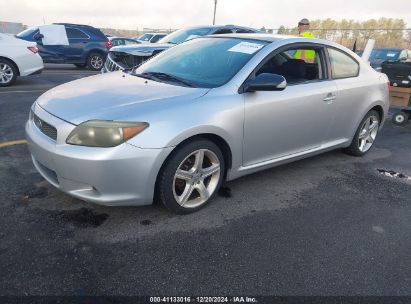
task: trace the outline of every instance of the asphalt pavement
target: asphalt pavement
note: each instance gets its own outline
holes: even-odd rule
[[[411,123],[400,128],[387,121],[373,148],[364,158],[351,157],[338,150],[248,176],[229,183],[210,205],[195,214],[180,216],[174,215],[157,205],[142,207],[103,207],[80,201],[60,192],[45,182],[33,167],[25,144],[8,145],[0,149],[0,295],[270,295],[411,295]],[[24,126],[31,104],[45,91],[61,83],[95,74],[96,73],[68,66],[48,66],[42,74],[20,79],[14,87],[0,89],[0,143],[24,139]]]

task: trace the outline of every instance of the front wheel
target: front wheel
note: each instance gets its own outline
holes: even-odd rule
[[[223,155],[219,147],[212,142],[207,140],[196,140],[185,145],[177,149],[171,156],[160,173],[157,188],[157,197],[165,207],[177,214],[186,214],[194,212],[205,206],[212,198],[221,186],[224,176],[225,164]]]
[[[97,53],[91,53],[88,58],[87,63],[88,68],[91,70],[95,71],[99,71],[103,68],[104,62],[104,58],[101,54]]]
[[[366,154],[372,147],[378,133],[380,124],[380,118],[379,114],[374,110],[370,110],[366,115],[360,124],[358,128],[350,146],[344,150],[345,152],[351,155],[356,156],[362,156]]]

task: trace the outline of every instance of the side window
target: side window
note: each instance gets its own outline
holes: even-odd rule
[[[239,33],[254,33],[254,31],[240,28],[239,28],[234,32]]]
[[[120,39],[113,39],[112,41],[112,45],[115,46],[123,45],[124,44],[124,40]]]
[[[87,39],[90,37],[83,32],[79,30],[72,28],[66,27],[66,32],[69,39]]]
[[[324,79],[323,73],[324,69],[321,63],[322,53],[320,49],[316,50],[308,47],[299,47],[286,50],[275,55],[269,59],[263,65],[256,73],[256,75],[263,73],[269,73],[281,75],[286,79],[288,84],[298,84],[316,81]]]
[[[332,77],[334,79],[342,78],[357,77],[359,72],[359,64],[352,58],[348,55],[336,49],[328,48],[329,57],[330,57]]]
[[[218,34],[229,34],[234,32],[230,29],[220,29],[213,33],[213,35]]]

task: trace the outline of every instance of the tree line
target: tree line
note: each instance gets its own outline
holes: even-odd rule
[[[368,39],[375,39],[376,43],[375,47],[383,48],[381,47],[411,48],[411,29],[407,29],[406,22],[402,19],[387,18],[371,19],[364,21],[346,20],[348,19],[334,20],[329,18],[324,20],[318,19],[310,21],[310,30],[316,37],[337,42],[347,47],[352,48],[356,40],[357,49],[363,49]],[[273,29],[265,30],[268,32],[286,35],[298,35],[297,27],[289,28],[282,25],[277,29]]]

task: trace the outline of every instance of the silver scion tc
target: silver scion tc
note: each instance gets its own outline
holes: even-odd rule
[[[324,40],[254,34],[233,34],[197,38],[167,50],[130,72],[117,72],[89,77],[59,86],[40,96],[33,105],[25,128],[34,165],[43,177],[57,188],[80,199],[105,205],[146,205],[157,199],[175,213],[189,213],[197,210],[209,202],[224,180],[230,180],[284,163],[340,147],[353,156],[362,156],[370,150],[381,127],[388,109],[388,89],[386,76],[376,72],[351,51],[337,44]]]

